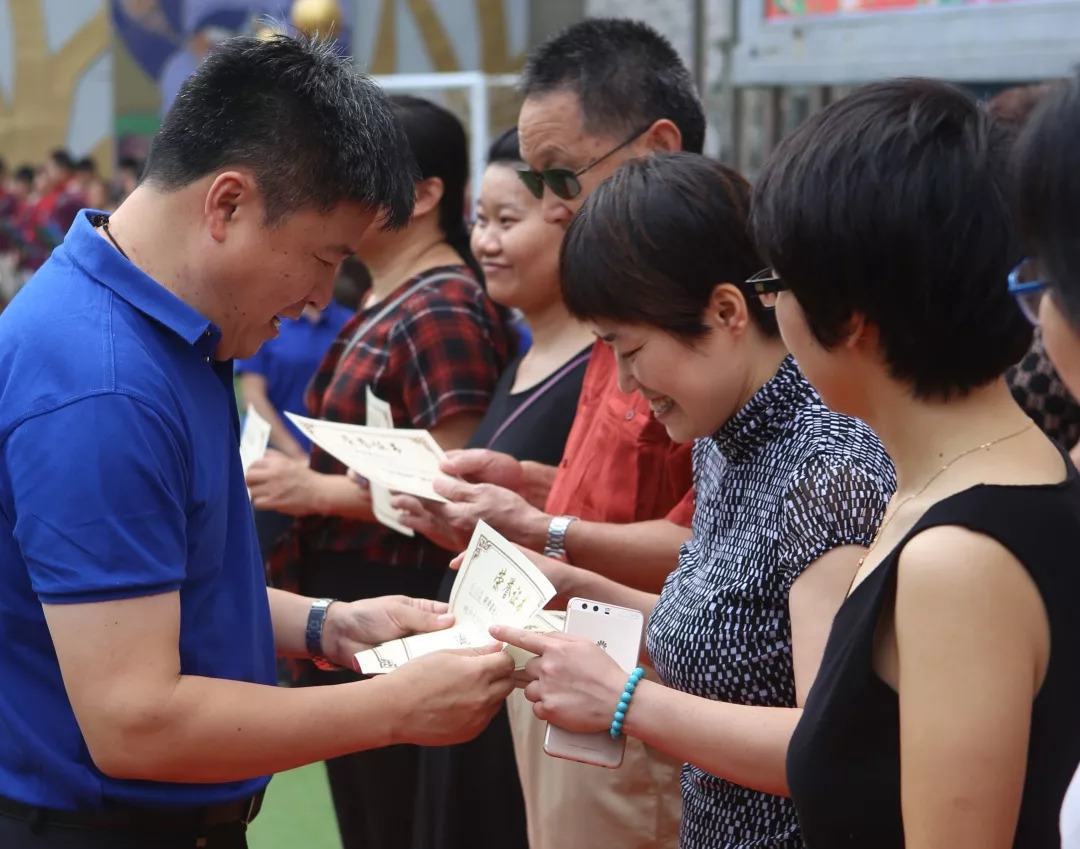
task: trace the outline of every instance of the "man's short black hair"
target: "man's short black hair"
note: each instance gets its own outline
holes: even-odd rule
[[[579,98],[585,130],[592,134],[616,137],[643,130],[659,119],[670,119],[680,129],[683,150],[700,154],[704,146],[705,128],[704,113],[690,73],[669,41],[645,23],[628,19],[590,18],[569,27],[532,51],[525,64],[520,86],[524,98],[537,97],[558,91],[571,91]]]
[[[250,168],[264,198],[267,224],[272,226],[302,207],[326,212],[345,200],[386,212],[386,227],[403,227],[413,210],[415,166],[408,145],[380,87],[357,71],[324,40],[277,35],[265,41],[250,37],[230,38],[218,45],[182,86],[153,141],[145,167],[144,182],[162,191],[176,191],[221,168],[241,166]]]
[[[701,155],[682,152],[655,155],[628,161],[590,195],[573,219],[563,241],[560,262],[563,296],[570,313],[582,320],[605,320],[656,327],[687,341],[703,337],[709,330],[703,319],[716,285],[727,282],[739,286],[763,266],[748,231],[750,187],[744,178],[724,165]],[[759,298],[753,296],[746,301],[755,324],[770,337],[778,334],[774,312],[763,307]]]
[[[1031,343],[1031,329],[1006,291],[1007,274],[1021,257],[1006,198],[1010,136],[963,90],[939,81],[902,79],[865,86],[815,115],[780,144],[764,166],[756,188],[751,221],[758,248],[796,296],[814,336],[825,348],[837,345],[845,336],[853,316],[860,315],[878,330],[882,353],[894,378],[910,383],[918,397],[949,398],[991,382],[1022,357]]]
[[[73,169],[76,173],[97,174],[97,167],[95,161],[90,157],[83,157],[76,162]]]
[[[1080,70],[1074,76],[1049,92],[1032,117],[1020,139],[1016,152],[1017,202],[1018,224],[1026,246],[1039,261],[1058,297],[1058,302],[1076,327],[1080,329],[1080,154]]]
[[[23,182],[33,186],[36,175],[35,170],[33,166],[24,164],[16,169],[14,176],[15,182]]]

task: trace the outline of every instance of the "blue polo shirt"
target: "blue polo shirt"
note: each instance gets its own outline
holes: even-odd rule
[[[266,379],[268,400],[279,413],[289,412],[306,416],[305,391],[328,350],[344,326],[354,316],[353,312],[335,301],[331,302],[314,322],[302,316],[299,320],[282,322],[278,336],[269,340],[250,358],[235,361],[236,373],[253,373],[261,375]],[[305,450],[310,450],[310,441],[292,422],[281,416],[291,433]]]
[[[264,578],[238,451],[239,429],[232,384],[232,363],[212,360],[220,333],[210,322],[132,265],[94,231],[83,210],[63,243],[0,316],[0,795],[39,807],[95,810],[110,802],[155,808],[204,805],[241,798],[266,786],[267,778],[224,784],[189,785],[111,779],[95,768],[70,706],[41,605],[93,602],[179,592],[181,616],[179,651],[182,674],[275,685],[273,636]]]

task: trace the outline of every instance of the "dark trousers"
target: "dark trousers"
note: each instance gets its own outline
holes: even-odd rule
[[[399,745],[356,753],[327,761],[326,766],[341,837],[344,849],[411,849],[414,806],[417,793],[419,746]],[[435,598],[443,569],[431,570],[359,562],[356,554],[348,552],[305,552],[301,573],[301,593],[310,596],[354,600],[397,594],[423,598]],[[324,672],[307,663],[299,681],[300,686],[317,686],[359,680],[352,672]]]
[[[46,820],[35,824],[0,814],[0,846],[4,849],[247,849],[245,829],[241,824],[222,826],[200,833],[170,832],[135,832],[67,827],[50,824]]]

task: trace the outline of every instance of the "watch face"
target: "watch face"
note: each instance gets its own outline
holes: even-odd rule
[[[305,640],[307,652],[314,659],[322,653],[322,634],[328,607],[333,603],[334,599],[318,599],[312,603],[306,625]],[[321,666],[316,659],[316,665],[322,668],[333,668],[332,666],[326,667]]]

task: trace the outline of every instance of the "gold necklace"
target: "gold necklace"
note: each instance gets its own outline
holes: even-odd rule
[[[954,464],[963,458],[980,450],[986,450],[995,445],[1020,435],[1033,427],[1035,422],[1029,422],[1026,426],[1017,431],[968,449],[957,455],[938,469],[923,485],[918,491],[907,497],[897,506],[885,520],[874,537],[867,551],[858,561],[858,570],[862,567],[866,560],[875,548],[879,540],[891,522],[907,503],[920,495],[939,477]]]

